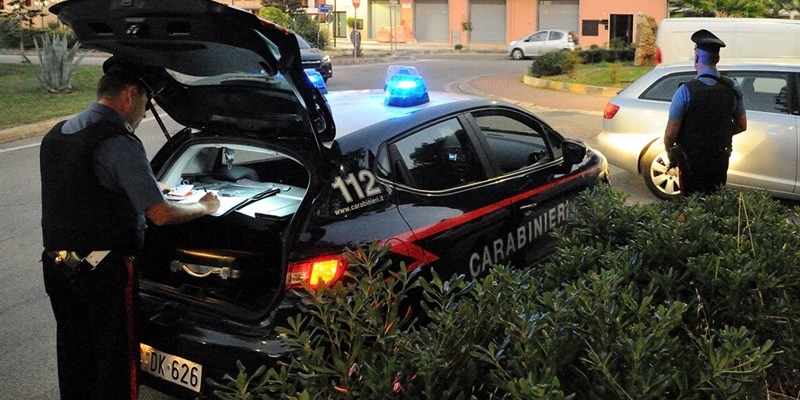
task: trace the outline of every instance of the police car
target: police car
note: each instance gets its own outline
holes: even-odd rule
[[[147,385],[191,397],[208,395],[205,378],[217,379],[236,370],[236,359],[251,367],[271,363],[283,350],[274,328],[298,313],[296,289],[336,283],[348,267],[343,249],[374,242],[390,244],[394,264],[423,272],[435,268],[443,277],[456,273],[478,278],[494,265],[507,262],[523,268],[549,252],[548,233],[569,218],[569,202],[577,193],[608,180],[605,157],[581,143],[566,139],[532,114],[511,104],[445,93],[428,93],[423,79],[412,67],[389,67],[383,89],[324,93],[324,82],[316,75],[317,88],[303,69],[293,33],[238,9],[207,0],[159,0],[145,1],[69,0],[50,9],[75,31],[82,45],[111,53],[115,59],[136,66],[161,109],[184,128],[170,134],[167,142],[151,161],[157,179],[178,188],[167,196],[174,201],[195,202],[206,190],[218,193],[222,206],[215,214],[179,226],[150,226],[137,265],[141,274],[139,331],[142,375]]]

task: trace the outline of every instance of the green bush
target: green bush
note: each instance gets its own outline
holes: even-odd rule
[[[301,398],[594,399],[623,398],[634,399],[761,398],[800,395],[797,376],[800,363],[796,334],[800,325],[800,236],[785,207],[760,192],[741,193],[727,189],[710,197],[628,206],[625,195],[604,186],[584,193],[574,204],[568,228],[554,234],[561,244],[553,256],[537,268],[515,269],[496,265],[485,278],[471,282],[460,276],[443,281],[434,271],[419,279],[383,261],[387,248],[359,249],[351,254],[351,281],[305,295],[305,312],[290,320],[282,330],[291,361],[277,369],[262,368],[249,376],[241,365],[238,376],[216,385],[218,398]],[[408,305],[423,299],[424,322],[412,323]]]
[[[293,22],[290,28],[302,36],[314,47],[322,49],[326,48],[330,40],[329,32],[325,29],[320,29],[319,23],[306,14],[297,14],[292,16]]]
[[[13,49],[20,49],[20,34],[23,38],[22,43],[25,49],[35,49],[35,43],[33,42],[44,35],[51,34],[65,35],[68,41],[70,47],[74,45],[76,41],[75,35],[70,28],[56,24],[51,24],[45,28],[36,27],[34,28],[26,27],[20,28],[19,23],[10,18],[5,17],[0,13],[0,48]]]
[[[651,310],[681,304],[687,305],[680,324],[670,335],[677,341],[675,346],[661,349],[672,353],[673,365],[660,367],[662,371],[672,370],[670,393],[686,394],[690,389],[714,394],[719,398],[743,397],[743,393],[765,398],[764,381],[776,392],[788,391],[795,397],[800,391],[797,378],[800,354],[796,333],[800,327],[800,306],[796,304],[800,294],[800,237],[795,223],[788,219],[786,208],[763,192],[739,192],[727,189],[707,198],[693,197],[681,202],[663,202],[645,205],[626,206],[623,194],[603,193],[586,194],[578,204],[569,232],[560,234],[561,245],[550,262],[542,268],[547,290],[557,289],[576,279],[598,279],[611,273],[620,274],[628,284],[619,288],[621,302],[593,309],[617,309],[648,304]],[[607,338],[600,348],[606,353],[641,337],[637,334],[628,338],[618,335],[613,343]],[[590,344],[603,337],[603,330],[594,330],[589,324],[586,339]],[[588,378],[583,385],[596,388],[598,382]],[[610,315],[607,322],[628,320]],[[652,318],[664,318],[659,310]],[[659,347],[643,342],[647,349]]]
[[[628,45],[619,47],[603,48],[594,45],[587,49],[583,49],[578,52],[582,63],[586,64],[606,62],[633,62],[635,58],[636,47],[632,45]]]
[[[293,30],[304,38],[314,47],[322,49],[326,48],[330,42],[330,34],[327,29],[321,29],[319,23],[314,19],[304,13],[298,14],[291,14],[273,6],[262,7],[259,11],[259,16],[280,25]]]
[[[19,47],[19,40],[20,30],[19,25],[16,21],[1,14],[0,15],[0,48],[10,48]]]
[[[536,77],[547,76],[552,76],[565,74],[571,76],[578,65],[581,61],[577,53],[572,51],[553,51],[536,57],[533,61],[531,67],[531,75]]]

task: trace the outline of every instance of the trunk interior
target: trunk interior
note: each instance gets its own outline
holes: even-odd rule
[[[145,290],[159,292],[154,294],[216,311],[237,319],[253,319],[263,315],[283,292],[285,283],[285,268],[282,264],[282,237],[305,194],[309,180],[306,170],[299,162],[281,153],[252,145],[218,142],[187,145],[179,154],[175,154],[157,177],[160,181],[179,188],[166,196],[169,201],[186,202],[198,201],[206,192],[215,192],[221,201],[221,209],[216,213],[185,224],[164,226],[148,225],[145,245],[137,262]]]

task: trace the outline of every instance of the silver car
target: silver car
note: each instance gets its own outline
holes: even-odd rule
[[[510,42],[508,51],[508,55],[515,60],[519,60],[525,58],[538,56],[548,52],[560,50],[575,50],[577,42],[574,33],[561,30],[540,30],[524,38]]]
[[[755,60],[735,60],[722,62],[717,66],[722,74],[737,81],[743,90],[749,128],[734,137],[727,184],[739,188],[766,189],[779,198],[800,199],[800,95],[800,59],[759,59]],[[606,155],[610,163],[626,170],[641,174],[649,190],[659,199],[674,199],[680,192],[677,169],[668,170],[668,162],[662,141],[668,117],[670,101],[679,84],[693,79],[696,73],[691,62],[658,66],[622,91],[607,104],[604,111],[603,128],[598,137],[597,147]]]

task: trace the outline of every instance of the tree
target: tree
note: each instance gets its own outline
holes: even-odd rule
[[[292,18],[290,14],[277,7],[273,6],[265,6],[260,9],[258,13],[260,17],[268,20],[282,26],[286,27],[290,27],[292,24]]]
[[[768,0],[764,3],[767,9],[766,16],[768,17],[775,18],[783,16],[784,17],[783,13],[800,12],[800,0]]]
[[[274,7],[279,9],[290,14],[297,14],[299,10],[305,8],[300,0],[262,0],[261,3],[264,7]]]
[[[284,11],[276,6],[265,6],[259,10],[258,15],[263,18],[290,29],[304,38],[314,47],[323,48],[327,47],[328,43],[327,31],[321,32],[317,22],[302,10],[296,10],[299,12],[291,13]]]
[[[766,16],[768,8],[772,3],[784,1],[791,3],[799,0],[767,0],[766,2],[761,0],[669,0],[669,7],[670,16],[677,17],[748,17],[753,18]]]
[[[11,19],[17,23],[20,29],[20,49],[23,62],[29,63],[31,61],[25,56],[24,49],[24,32],[22,28],[26,27],[32,27],[34,18],[43,14],[42,9],[36,8],[28,8],[23,0],[10,0],[6,6],[7,10],[11,10],[7,14]]]

